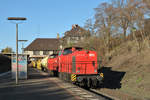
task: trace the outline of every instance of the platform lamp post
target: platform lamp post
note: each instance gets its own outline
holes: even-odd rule
[[[21,21],[28,20],[24,17],[8,17],[7,20],[10,20],[15,21],[16,27],[16,84],[20,83],[18,81],[18,24],[20,24],[20,23],[16,21]]]
[[[22,54],[24,54],[24,43],[28,41],[29,40],[19,40],[17,41],[22,42],[22,49],[21,47],[22,51]]]

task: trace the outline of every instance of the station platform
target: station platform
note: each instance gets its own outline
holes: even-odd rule
[[[63,88],[58,85],[59,84],[55,82],[57,81],[52,81],[54,80],[53,77],[51,77],[46,73],[36,70],[38,69],[29,68],[28,71],[28,79],[26,80],[19,80],[19,84],[17,85],[15,84],[15,80],[12,80],[11,78],[11,74],[8,74],[2,77],[0,77],[0,100],[78,100],[78,98],[72,95],[70,92]]]

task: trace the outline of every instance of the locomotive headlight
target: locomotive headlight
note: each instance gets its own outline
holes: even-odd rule
[[[99,74],[101,75],[99,76],[104,77],[104,74],[102,73]]]
[[[94,71],[97,72],[96,68]]]
[[[90,53],[89,56],[91,57],[95,57],[95,54]]]

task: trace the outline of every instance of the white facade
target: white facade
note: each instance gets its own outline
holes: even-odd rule
[[[43,55],[45,54],[43,52],[45,51],[39,51],[38,50],[39,54],[34,54],[35,51],[24,51],[24,53],[29,55],[30,58],[39,57],[45,57],[54,53],[54,51],[49,51],[47,55]],[[36,50],[36,52],[37,52],[37,51]]]

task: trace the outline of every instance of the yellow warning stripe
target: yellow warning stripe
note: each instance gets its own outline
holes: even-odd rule
[[[71,76],[71,80],[74,81],[76,81],[76,74],[72,74]]]
[[[70,80],[75,81],[76,81],[76,77],[75,77]]]
[[[76,77],[75,79],[72,79],[72,81],[76,81]]]
[[[73,76],[72,79],[76,78],[76,76]]]

